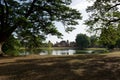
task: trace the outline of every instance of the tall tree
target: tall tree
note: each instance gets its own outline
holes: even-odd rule
[[[72,25],[76,25],[78,24],[77,20],[82,18],[81,17],[79,11],[76,10],[69,7],[68,5],[70,5],[71,1],[72,0],[0,0],[0,54],[2,54],[2,52],[1,48],[4,43],[9,37],[12,33],[17,37],[21,37],[24,36],[20,34],[25,33],[24,35],[29,34],[31,36],[38,36],[50,34],[60,36],[62,35],[57,29],[54,24],[55,21],[62,22],[65,26]],[[71,27],[70,29],[72,29]]]
[[[79,47],[81,49],[87,48],[90,44],[90,40],[88,36],[85,34],[78,34],[76,37],[76,41],[77,47]]]
[[[119,36],[118,35],[116,29],[113,29],[115,28],[111,26],[111,27],[106,28],[108,29],[104,28],[103,28],[100,36],[100,40],[99,38],[101,44],[110,49],[113,49],[116,43],[116,41],[117,41]]]
[[[115,44],[115,43],[120,36],[120,30],[119,32],[120,28],[120,6],[119,8],[120,4],[120,0],[94,0],[93,3],[94,1],[93,5],[88,7],[86,11],[89,13],[90,13],[90,15],[89,19],[85,21],[85,24],[89,26],[90,31],[95,31],[99,33],[102,41],[103,43],[111,45]]]

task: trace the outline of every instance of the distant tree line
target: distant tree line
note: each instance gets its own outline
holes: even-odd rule
[[[76,37],[76,43],[77,47],[79,47],[81,49],[90,48],[94,48],[92,47],[97,48],[97,47],[101,48],[105,48],[109,49],[120,48],[120,39],[116,40],[117,41],[113,43],[115,44],[111,43],[108,42],[107,44],[103,39],[102,41],[101,36],[98,37],[94,35],[89,37],[85,34],[78,34]],[[106,38],[107,38],[107,37],[106,36]]]
[[[43,39],[40,41],[38,41],[36,45],[35,45],[34,41],[22,41],[18,39],[13,36],[10,37],[9,40],[6,41],[2,48],[4,52],[5,53],[9,55],[15,56],[20,54],[19,53],[20,48],[30,49],[28,50],[42,47],[63,47],[67,46],[65,47],[78,47],[79,49],[92,48],[106,48],[111,49],[116,48],[120,48],[120,39],[117,40],[113,46],[111,42],[111,45],[110,43],[106,44],[103,44],[103,40],[102,42],[101,37],[97,37],[96,35],[90,36],[90,37],[85,34],[78,34],[76,37],[75,42],[63,41],[59,42],[61,43],[57,43],[58,45],[56,46],[56,44],[53,44],[53,43],[49,41],[48,43],[44,43],[43,41],[45,40]],[[39,38],[37,39],[39,40]]]

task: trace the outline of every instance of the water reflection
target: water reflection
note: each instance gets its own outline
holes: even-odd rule
[[[75,52],[75,50],[71,50],[67,49],[69,50],[46,50],[43,52],[38,53],[41,55],[73,55]]]
[[[55,50],[54,49],[44,50],[40,49],[37,49],[33,50],[21,50],[20,55],[26,55],[33,54],[46,55],[68,55],[81,54],[89,54],[98,53],[102,53],[106,51],[103,50],[99,51],[98,49],[98,51],[94,50],[77,50],[71,49],[67,49],[57,50],[59,49]]]

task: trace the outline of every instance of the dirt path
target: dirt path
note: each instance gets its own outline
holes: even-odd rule
[[[120,52],[113,52],[115,53],[111,53],[108,55],[83,55],[65,56],[39,56],[35,55],[20,57],[8,57],[0,58],[0,80],[120,80]]]

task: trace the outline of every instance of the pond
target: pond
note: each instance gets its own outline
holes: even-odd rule
[[[32,54],[45,55],[68,55],[81,54],[93,54],[100,53],[104,53],[107,51],[105,50],[83,50],[69,49],[51,49],[47,50],[41,49],[36,49],[34,50],[22,50],[20,51],[20,55],[27,55]]]

